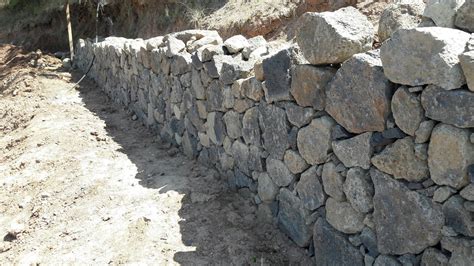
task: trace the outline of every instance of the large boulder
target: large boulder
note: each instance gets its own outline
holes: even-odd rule
[[[464,3],[457,11],[455,19],[455,26],[472,33],[474,32],[474,2],[469,0],[464,2]]]
[[[460,61],[463,72],[466,78],[468,89],[474,92],[474,49],[473,51],[469,51],[464,53],[459,56]]]
[[[353,246],[351,244],[344,235],[333,229],[330,224],[327,223],[324,218],[321,218],[316,221],[314,228],[313,235],[316,265],[329,265],[352,266],[359,266],[364,265],[363,257],[359,250]]]
[[[373,199],[374,203],[374,220],[377,237],[377,242],[378,250],[384,254],[393,254],[400,255],[410,253],[414,254],[422,252],[425,248],[437,244],[441,238],[441,230],[444,224],[444,217],[440,207],[427,198],[414,191],[410,191],[406,186],[400,183],[389,176],[375,169],[371,169],[370,173],[374,184],[375,194]]]
[[[311,13],[310,12],[303,14],[298,23],[300,27],[296,36],[296,40],[307,60],[312,64],[316,65],[323,64],[342,63],[353,55],[359,53],[367,51],[371,49],[374,35],[374,30],[372,25],[368,20],[366,16],[353,7],[346,7],[333,12]]]
[[[379,41],[382,42],[391,37],[394,32],[399,29],[406,29],[415,28],[419,25],[422,20],[423,14],[425,7],[425,3],[421,0],[412,1],[414,2],[409,1],[393,3],[386,7],[383,12],[380,18],[378,31]]]
[[[424,119],[424,111],[419,98],[415,93],[411,93],[407,87],[401,86],[395,93],[392,99],[391,108],[395,122],[400,129],[404,132],[409,135],[414,136],[417,129],[419,128],[420,124]]]
[[[287,188],[281,188],[279,196],[279,203],[278,222],[279,228],[289,236],[298,246],[303,247],[307,247],[310,243],[312,235],[311,227],[306,222],[309,218],[310,214],[309,211],[304,208],[302,203],[300,199],[295,195],[291,193]]]
[[[426,112],[426,116],[434,120],[440,121],[444,123],[454,125],[461,128],[470,128],[474,127],[474,93],[466,90],[458,90],[448,91],[436,86],[429,86],[422,92],[421,102]]]
[[[369,169],[370,165],[370,159],[372,155],[373,151],[373,147],[371,145],[372,132],[366,132],[366,133],[359,135],[349,139],[338,141],[332,142],[333,150],[335,154],[341,161],[347,167],[360,167],[365,169]]]
[[[440,27],[453,28],[455,20],[456,12],[466,0],[428,0],[424,12],[424,16],[432,19],[436,26]]]
[[[432,84],[440,86],[447,90],[459,88],[466,83],[459,61],[458,56],[464,52],[466,44],[470,38],[469,34],[459,30],[446,28],[432,27],[424,27],[426,28],[405,29],[401,29],[395,32],[390,39],[383,44],[381,48],[381,57],[385,74],[392,82],[407,85],[415,86],[428,84]]]
[[[457,128],[453,126],[444,124],[439,124],[434,129],[432,133],[428,151],[428,162],[431,178],[437,185],[447,185],[459,189],[463,187],[469,183],[468,170],[469,165],[474,164],[474,145],[469,140],[469,130]]]
[[[309,65],[297,65],[293,67],[292,71],[291,94],[299,105],[305,107],[312,107],[317,110],[324,110],[325,107],[326,95],[325,91],[328,84],[332,79],[337,71],[333,68],[329,67],[316,67]]]
[[[298,132],[297,139],[297,143],[298,149],[302,157],[306,160],[308,164],[312,165],[324,163],[328,157],[331,150],[331,130],[335,123],[330,117],[326,116],[319,118],[315,119],[307,126],[303,128]]]
[[[376,51],[367,53],[355,55],[343,64],[330,84],[326,92],[326,111],[340,124],[346,129],[353,133],[361,133],[369,131],[382,131],[385,129],[386,121],[390,113],[390,99],[393,92],[393,84],[385,77],[380,58]]]

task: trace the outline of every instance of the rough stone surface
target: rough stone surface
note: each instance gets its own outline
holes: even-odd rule
[[[168,57],[172,57],[178,54],[184,50],[186,46],[182,41],[172,36],[168,36],[167,40],[166,41],[167,49],[166,54]]]
[[[473,33],[474,31],[474,2],[469,0],[468,0],[464,2],[464,3],[457,11],[454,24],[458,27],[466,31]]]
[[[279,191],[279,188],[272,180],[267,173],[262,173],[258,175],[258,194],[260,198],[263,202],[270,202],[274,200]]]
[[[464,52],[466,44],[470,37],[469,34],[459,30],[435,27],[425,27],[427,28],[401,29],[395,32],[390,39],[385,42],[381,48],[381,57],[385,74],[392,82],[406,85],[415,86],[429,84],[437,85],[448,90],[459,88],[466,83],[459,61],[458,56]]]
[[[261,146],[260,133],[260,129],[258,120],[259,118],[259,112],[257,107],[253,107],[253,108],[248,109],[245,113],[242,120],[243,125],[242,129],[242,133],[245,143],[249,145]]]
[[[453,28],[454,26],[455,18],[457,10],[461,7],[465,0],[428,0],[424,12],[424,16],[432,19],[436,26],[440,27]]]
[[[474,92],[474,51],[470,51],[460,55],[459,58],[463,72],[466,78],[467,83],[469,90]]]
[[[372,46],[374,31],[372,24],[368,21],[367,17],[352,7],[346,7],[333,12],[311,13],[309,12],[302,15],[299,21],[299,30],[296,36],[296,40],[307,60],[314,65],[338,63],[343,62],[355,54],[370,50]]]
[[[393,175],[397,179],[403,179],[412,182],[418,182],[430,176],[429,173],[427,162],[426,160],[421,159],[415,155],[415,147],[413,139],[409,137],[397,140],[393,145],[389,146],[379,154],[374,156],[372,160],[373,165],[383,172]]]
[[[343,234],[340,233],[334,230],[323,218],[319,218],[314,225],[313,238],[315,253],[315,260],[317,265],[329,265],[356,266],[364,265],[362,255],[357,248],[353,247]]]
[[[238,113],[234,111],[229,111],[228,113],[227,111],[223,117],[226,127],[227,131],[227,135],[232,138],[235,139],[239,138],[242,134],[242,128],[241,115]]]
[[[446,218],[446,225],[453,228],[457,232],[462,234],[466,236],[474,237],[474,221],[472,218],[472,213],[468,212],[463,206],[464,200],[459,196],[453,196],[443,204],[443,212]]]
[[[344,178],[341,174],[336,171],[336,166],[333,162],[329,162],[324,165],[322,173],[322,179],[325,193],[330,196],[336,200],[341,201],[345,201],[345,196],[343,190]]]
[[[461,129],[445,124],[439,124],[434,129],[431,138],[428,151],[428,162],[431,178],[437,185],[448,185],[454,188],[460,189],[461,188],[469,183],[468,172],[468,166],[474,162],[474,149],[473,145],[469,140],[469,131]]]
[[[463,128],[470,128],[474,127],[474,93],[466,90],[460,90],[448,91],[436,86],[429,86],[422,92],[421,102],[426,112],[426,116],[434,120],[441,121],[441,122]]]
[[[363,221],[364,219],[364,215],[354,210],[349,202],[339,202],[329,197],[326,202],[326,218],[329,223],[337,230],[344,233],[349,234],[354,234],[359,232],[363,230],[364,225]]]
[[[306,220],[309,216],[309,212],[304,208],[300,199],[295,195],[291,193],[288,189],[282,188],[279,195],[279,205],[278,220],[279,228],[287,234],[297,245],[301,247],[305,247],[309,245],[312,235],[311,226],[306,224]]]
[[[252,77],[243,81],[241,86],[243,94],[244,95],[248,98],[253,100],[257,102],[263,97],[264,93],[262,85],[263,84],[254,77]]]
[[[379,56],[377,52],[371,52],[369,53],[359,54],[355,55],[343,64],[330,84],[326,93],[327,97],[326,110],[334,119],[346,129],[353,133],[361,133],[369,131],[384,131],[387,118],[390,113],[390,99],[393,92],[393,86],[385,76]]]
[[[391,256],[385,255],[381,255],[377,257],[373,265],[376,266],[401,266],[401,265],[397,260],[397,259]]]
[[[292,182],[294,181],[295,177],[289,170],[288,168],[282,161],[274,159],[268,158],[266,161],[267,171],[270,176],[275,183],[276,184],[281,187],[283,187],[287,186]]]
[[[456,193],[456,190],[447,186],[443,186],[435,190],[433,197],[433,201],[441,203],[446,201],[452,194]]]
[[[460,196],[461,196],[465,199],[470,201],[474,201],[474,184],[470,183],[472,184],[470,184],[460,191]]]
[[[368,173],[360,168],[351,168],[347,173],[346,179],[343,186],[343,189],[347,199],[355,210],[362,213],[367,213],[372,210],[373,206],[372,198],[374,193],[374,189]]]
[[[298,174],[302,172],[308,168],[308,165],[298,152],[291,150],[287,150],[285,153],[284,157],[284,161],[290,171],[294,174]]]
[[[240,35],[236,35],[236,36],[231,37],[225,41],[224,42],[224,47],[226,47],[229,52],[229,53],[233,54],[241,52],[245,47],[249,46],[249,42],[248,41],[244,36]]]
[[[311,165],[320,164],[325,162],[331,150],[331,128],[336,124],[329,116],[325,116],[320,118],[314,119],[308,126],[301,129],[298,133],[297,139],[297,143],[298,149],[303,158]]]
[[[250,155],[249,148],[239,140],[235,140],[232,146],[232,155],[235,161],[235,164],[240,171],[247,175],[250,175],[249,164],[249,159]]]
[[[265,78],[264,87],[265,97],[267,102],[270,103],[285,100],[291,100],[290,93],[291,73],[290,75],[291,59],[292,55],[290,49],[284,49],[279,52],[271,56],[264,59],[262,63],[263,70]]]
[[[400,129],[404,132],[409,135],[414,136],[416,131],[419,127],[424,118],[424,111],[419,98],[416,94],[410,93],[406,87],[402,86],[393,95],[391,104],[391,108],[395,122]]]
[[[433,265],[442,266],[448,266],[448,258],[440,251],[434,248],[427,248],[423,253],[421,260],[421,265],[424,266],[429,266]]]
[[[428,120],[426,121],[421,122],[419,127],[415,132],[415,143],[424,143],[430,140],[431,133],[436,123],[432,120]]]
[[[431,200],[409,189],[389,176],[373,168],[370,172],[375,189],[374,202],[374,220],[377,237],[377,245],[380,252],[386,254],[395,254],[400,255],[408,253],[418,253],[422,251],[427,247],[435,245],[441,239],[441,230],[444,223],[444,217],[439,207],[434,204]]]
[[[301,199],[303,206],[309,210],[313,211],[325,204],[326,195],[324,193],[322,185],[317,174],[317,167],[313,166],[301,175],[300,180],[296,186],[296,190],[298,195]]]
[[[225,135],[225,127],[224,123],[222,119],[223,115],[219,112],[212,112],[208,114],[207,121],[207,134],[212,142],[217,145],[221,145],[224,139]]]
[[[335,154],[343,164],[347,167],[360,167],[364,169],[369,169],[370,165],[370,159],[373,153],[373,149],[370,142],[372,137],[372,132],[368,132],[346,140],[332,142],[332,147]]]
[[[243,49],[242,54],[245,57],[243,58],[249,59],[251,54],[256,50],[261,47],[266,45],[267,43],[267,42],[263,36],[255,36],[255,37],[248,39],[248,41],[249,45]]]
[[[259,110],[259,123],[262,130],[263,144],[270,157],[273,158],[282,159],[286,150],[289,146],[288,135],[288,125],[286,117],[286,114],[284,110],[273,105],[260,105]]]
[[[422,20],[423,10],[424,12],[425,5],[422,0],[416,0],[414,1],[409,1],[394,3],[391,4],[385,8],[380,18],[379,23],[378,31],[379,41],[382,42],[391,37],[394,32],[399,29],[407,29],[414,28],[418,26]]]
[[[311,108],[304,108],[295,104],[291,103],[286,103],[285,108],[289,122],[295,126],[299,128],[304,126],[310,123],[314,116],[314,110]]]
[[[360,235],[360,238],[363,245],[367,248],[369,255],[373,256],[377,256],[379,253],[377,246],[377,238],[375,233],[372,229],[368,227],[364,227]]]
[[[326,95],[325,91],[328,84],[332,79],[337,71],[333,68],[329,67],[316,67],[309,65],[297,65],[292,68],[291,94],[299,105],[305,107],[312,107],[317,110],[324,110],[325,107]]]

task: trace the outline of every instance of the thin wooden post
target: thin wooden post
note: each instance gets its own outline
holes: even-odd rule
[[[73,36],[72,31],[71,21],[70,10],[69,0],[67,0],[66,3],[66,13],[67,23],[68,33],[68,37],[70,52],[70,58],[72,62],[74,58],[74,57]]]

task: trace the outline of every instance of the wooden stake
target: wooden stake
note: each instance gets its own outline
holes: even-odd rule
[[[72,32],[72,30],[70,13],[70,9],[69,0],[67,0],[66,5],[66,15],[68,32],[68,36],[70,52],[70,58],[72,62],[74,58],[73,35]]]

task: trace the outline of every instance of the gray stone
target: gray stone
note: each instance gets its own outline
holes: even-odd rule
[[[363,230],[364,225],[363,221],[365,216],[353,209],[350,203],[346,202],[338,202],[332,198],[328,198],[326,202],[326,218],[329,223],[337,230],[344,233],[349,234],[354,234],[359,232]]]
[[[249,148],[239,140],[235,140],[232,146],[232,155],[235,160],[235,164],[240,171],[247,175],[250,175],[250,172],[248,164],[250,155]]]
[[[171,73],[174,75],[180,75],[191,71],[191,65],[192,61],[191,56],[189,53],[180,53],[178,54],[173,56],[171,62]]]
[[[234,104],[235,104],[235,100],[233,95],[232,94],[232,90],[230,86],[225,86],[223,89],[223,94],[224,100],[223,102],[224,108],[229,109],[233,108]]]
[[[377,51],[367,53],[354,55],[352,58],[344,62],[326,91],[327,98],[326,107],[326,111],[340,124],[351,133],[361,133],[369,131],[383,131],[388,117],[390,113],[390,99],[393,92],[393,86],[384,75],[384,71]]]
[[[202,83],[199,71],[193,69],[192,71],[191,82],[191,87],[193,94],[194,95],[196,99],[203,100],[206,98],[206,94],[205,89]]]
[[[448,90],[459,88],[466,83],[458,58],[459,55],[464,52],[465,46],[471,35],[459,30],[435,27],[424,27],[426,28],[405,29],[401,29],[395,32],[390,39],[385,42],[381,48],[381,56],[384,72],[387,78],[393,82],[406,85],[415,86],[429,84],[437,85]]]
[[[313,239],[315,251],[315,257],[316,265],[332,265],[349,266],[364,265],[363,261],[363,257],[359,250],[351,245],[344,235],[334,230],[322,217],[315,222],[313,234]]]
[[[434,129],[431,138],[428,151],[428,162],[431,178],[437,185],[448,185],[454,188],[459,189],[463,187],[469,183],[468,172],[468,166],[474,162],[474,145],[469,142],[469,131],[461,129],[445,124],[438,124]]]
[[[236,36],[231,37],[225,41],[224,42],[224,47],[226,47],[229,53],[234,54],[241,52],[244,48],[249,46],[249,42],[248,41],[244,36],[240,35],[236,35]]]
[[[263,59],[259,59],[255,62],[254,66],[254,70],[256,79],[260,81],[264,81],[265,79],[263,67]]]
[[[270,176],[275,183],[279,186],[281,187],[285,187],[292,183],[294,181],[295,177],[289,170],[288,168],[282,161],[270,158],[267,158],[266,163],[267,171]]]
[[[315,119],[307,126],[301,129],[298,133],[297,139],[297,143],[298,149],[303,158],[311,165],[320,164],[325,162],[328,157],[331,150],[331,130],[335,123],[329,116],[325,116],[320,118]]]
[[[252,171],[257,171],[262,172],[264,171],[264,167],[263,158],[266,157],[265,152],[259,147],[251,145],[249,148],[249,157],[248,162],[249,170]]]
[[[290,49],[285,49],[269,57],[263,59],[262,65],[265,78],[264,87],[265,97],[267,102],[270,103],[285,100],[291,100],[290,91],[290,85],[291,79],[290,70],[292,59],[291,60],[292,54]]]
[[[178,39],[172,36],[167,36],[166,41],[167,50],[166,51],[166,55],[171,58],[172,57],[176,55],[185,50],[186,46],[185,43]]]
[[[205,47],[203,47],[202,54],[202,62],[208,62],[212,60],[215,55],[224,55],[223,45],[208,45]]]
[[[426,121],[421,122],[418,128],[415,132],[415,143],[424,143],[430,140],[431,133],[436,123],[432,120],[428,120]]]
[[[298,22],[299,26],[299,30],[296,36],[296,40],[307,60],[314,65],[338,63],[342,63],[353,55],[370,50],[372,46],[374,31],[372,24],[368,21],[367,17],[353,7],[346,7],[333,12],[311,13],[309,12],[302,15]]]
[[[233,158],[231,156],[224,152],[220,152],[219,154],[219,158],[220,168],[221,169],[224,171],[232,170],[234,168],[235,162]]]
[[[374,262],[375,262],[375,258],[367,254],[365,254],[364,257],[364,265],[367,266],[373,266]]]
[[[434,248],[427,248],[423,253],[421,260],[421,266],[448,266],[448,258],[440,251]]]
[[[255,182],[249,177],[239,170],[235,168],[234,173],[234,180],[236,188],[248,188],[252,191],[256,191],[257,189]]]
[[[427,161],[419,158],[415,155],[414,147],[415,149],[414,140],[410,137],[405,137],[407,138],[397,140],[394,144],[386,148],[379,154],[374,156],[371,161],[373,165],[383,172],[393,175],[397,179],[404,179],[411,182],[418,182],[428,177],[429,173]]]
[[[230,56],[226,55],[213,55],[212,60],[204,63],[204,69],[206,70],[209,77],[216,79],[220,78],[220,74],[222,73],[223,62],[226,61],[230,61],[234,59]]]
[[[259,105],[259,123],[262,130],[263,136],[262,135],[265,149],[269,153],[269,157],[278,159],[282,159],[286,150],[289,146],[288,135],[288,124],[286,118],[286,114],[284,110],[273,105]]]
[[[205,101],[196,101],[196,107],[200,118],[202,119],[206,119],[208,114],[207,107],[205,103]]]
[[[224,85],[218,80],[213,80],[209,86],[207,90],[207,106],[209,111],[224,111],[226,110],[223,104],[224,102],[224,98],[223,89]]]
[[[315,210],[323,205],[327,196],[324,194],[322,185],[316,172],[317,167],[313,166],[305,172],[301,174],[300,180],[296,186],[296,190],[301,200],[304,207],[311,211]]]
[[[382,42],[389,38],[396,30],[401,29],[405,29],[416,28],[420,24],[425,6],[422,0],[417,0],[412,2],[408,1],[403,2],[393,3],[386,7],[380,17],[378,31],[379,41]]]
[[[231,138],[236,139],[241,137],[242,135],[242,128],[241,115],[238,113],[234,111],[227,111],[223,117],[226,127],[227,131],[227,135]]]
[[[291,150],[287,150],[285,153],[284,157],[284,161],[287,166],[289,169],[293,174],[298,174],[302,172],[308,168],[308,164],[306,162],[298,153],[298,152]]]
[[[368,227],[364,227],[360,235],[360,238],[363,245],[367,248],[369,256],[370,255],[376,257],[379,253],[377,246],[377,238],[375,233],[372,229]]]
[[[375,187],[374,204],[374,221],[376,230],[378,250],[384,254],[395,254],[399,255],[409,253],[418,253],[422,251],[427,247],[435,245],[441,239],[441,229],[444,224],[444,217],[439,207],[429,199],[415,192],[411,191],[405,186],[400,183],[389,176],[375,169],[371,169],[370,173]]]
[[[422,92],[421,102],[426,112],[426,116],[434,120],[440,121],[444,123],[453,125],[462,128],[470,128],[474,127],[474,93],[466,90],[458,90],[448,91],[436,86],[429,86]]]
[[[192,159],[196,158],[198,154],[197,147],[198,142],[197,139],[186,131],[183,136],[182,143],[183,149],[186,156]]]
[[[267,42],[264,37],[259,35],[260,36],[256,36],[247,40],[249,45],[243,48],[245,49],[242,50],[242,54],[245,59],[249,59],[251,54],[258,49],[266,45],[268,43]]]
[[[360,167],[364,169],[370,169],[370,159],[373,153],[373,149],[370,142],[372,137],[372,132],[368,132],[349,139],[338,141],[332,142],[332,147],[335,154],[342,163],[347,167]]]
[[[465,209],[463,205],[464,201],[461,197],[456,195],[452,197],[443,204],[443,212],[446,218],[446,225],[453,228],[457,232],[466,236],[474,237],[474,221],[472,218],[472,214]]]
[[[218,45],[222,44],[222,38],[216,33],[216,34],[205,36],[194,41],[188,45],[187,46],[187,50],[190,52],[196,51],[210,45]]]
[[[279,196],[279,203],[278,222],[279,228],[289,236],[298,246],[303,247],[307,247],[311,241],[312,233],[310,225],[306,225],[306,221],[310,215],[308,210],[305,209],[300,199],[289,191],[287,188],[281,188]]]
[[[414,136],[416,131],[419,127],[424,118],[424,111],[419,98],[416,94],[409,92],[407,87],[401,86],[395,93],[392,98],[391,107],[392,112],[396,123],[399,128],[404,132],[409,135]]]
[[[253,106],[254,106],[254,102],[252,100],[246,99],[235,99],[234,104],[234,110],[239,113],[243,113],[244,112]]]
[[[466,78],[467,84],[469,90],[474,92],[474,49],[473,51],[469,51],[464,53],[459,56],[459,58],[463,72]],[[474,3],[472,6],[474,7]]]
[[[401,265],[397,260],[397,259],[391,256],[385,255],[379,255],[376,259],[373,265],[376,266],[401,266]]]
[[[470,201],[474,201],[474,184],[470,183],[472,184],[467,185],[465,188],[460,191],[460,196],[461,196],[465,199]]]
[[[416,157],[422,160],[427,161],[428,157],[428,144],[415,144],[414,148],[415,154]]]
[[[428,0],[424,12],[424,16],[432,19],[435,24],[439,27],[454,28],[455,17],[457,11],[461,6],[465,0],[442,0],[444,1],[436,0]]]
[[[316,67],[309,65],[297,65],[292,68],[291,94],[299,105],[305,107],[312,107],[317,110],[324,110],[325,107],[326,95],[325,91],[328,84],[332,79],[336,73],[336,69],[329,67]]]
[[[207,121],[207,134],[212,142],[217,145],[222,145],[225,135],[225,126],[222,119],[222,113],[218,112],[212,112],[208,114]]]
[[[299,128],[304,126],[310,123],[314,116],[314,110],[311,108],[304,108],[294,104],[290,102],[288,102],[285,106],[285,108],[289,122],[293,125]]]
[[[263,97],[264,93],[262,85],[263,84],[254,77],[252,77],[244,80],[243,81],[241,86],[242,94],[248,98],[257,102]]]
[[[466,31],[473,33],[474,31],[474,2],[468,0],[466,1],[465,1],[463,5],[457,10],[454,25]]]
[[[337,125],[335,126],[334,126],[331,133],[331,137],[333,141],[337,140],[341,140],[350,138],[354,136],[354,135],[348,132],[342,126],[338,125]]]
[[[263,202],[270,202],[274,200],[279,191],[279,187],[274,183],[267,173],[260,173],[258,176],[258,194],[260,198]]]
[[[433,201],[441,203],[445,202],[452,194],[456,193],[456,190],[447,186],[443,186],[435,190],[433,197]]]
[[[220,79],[224,84],[229,85],[235,81],[239,79],[248,77],[253,66],[251,63],[244,61],[240,59],[229,57],[222,57],[222,65],[221,70],[219,73]]]
[[[260,129],[258,120],[259,118],[259,112],[257,107],[253,107],[253,108],[248,109],[243,116],[242,122],[243,124],[242,131],[242,135],[246,144],[250,145],[251,144],[257,146],[261,146],[260,133]]]
[[[348,201],[350,202],[352,207],[357,211],[363,213],[367,213],[373,209],[373,205],[372,198],[374,193],[374,189],[369,176],[367,172],[359,168],[351,168],[347,173],[346,179],[343,186],[343,189]]]
[[[345,196],[343,191],[344,177],[336,171],[336,167],[333,162],[329,162],[324,165],[322,172],[322,179],[325,193],[330,196],[336,200],[341,201],[345,201]]]

